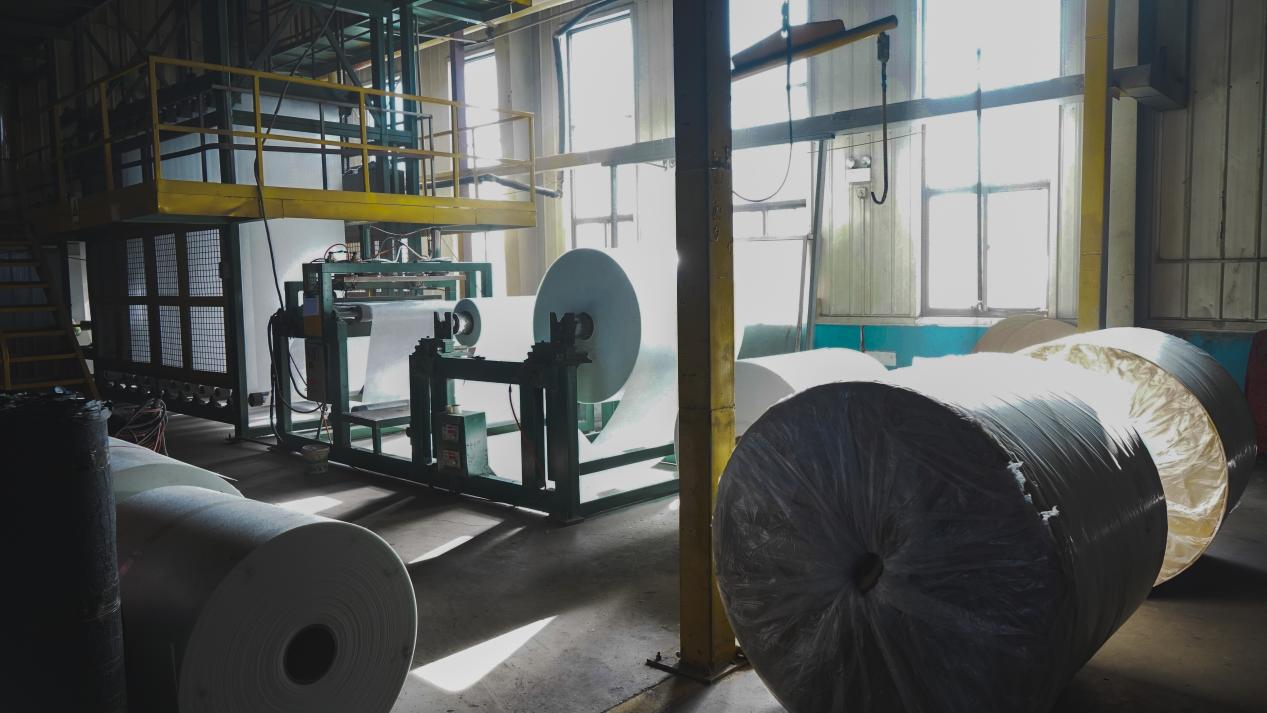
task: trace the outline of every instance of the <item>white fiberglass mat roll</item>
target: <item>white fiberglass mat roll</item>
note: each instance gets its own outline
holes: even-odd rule
[[[1169,535],[1165,562],[1157,583],[1169,580],[1194,563],[1211,544],[1225,516],[1234,507],[1248,481],[1256,454],[1252,417],[1232,378],[1211,357],[1182,339],[1151,330],[1134,328],[1118,328],[1074,335],[1031,348],[1023,353],[1042,360],[1067,362],[1097,373],[1112,375],[1131,388],[1131,416],[1158,469],[1168,503]]]
[[[792,713],[821,712],[1038,713],[1047,711],[1072,676],[1146,598],[1162,562],[1166,533],[1165,502],[1156,471],[1134,428],[1109,404],[1102,410],[1078,395],[1092,388],[1065,380],[1096,377],[1078,369],[1060,369],[1017,355],[982,355],[933,362],[892,372],[886,382],[849,382],[815,387],[773,406],[741,439],[721,478],[714,518],[714,556],[723,603],[744,652],[774,695]]]
[[[1008,317],[998,322],[987,330],[974,347],[973,353],[989,352],[1014,353],[1031,346],[1073,334],[1076,330],[1072,325],[1064,321],[1048,318],[1035,314],[1022,314]]]
[[[397,698],[412,660],[417,622],[414,593],[405,566],[391,548],[376,535],[360,527],[199,488],[176,486],[141,493],[118,504],[118,541],[130,710],[140,713],[249,711],[253,713],[387,713]]]
[[[113,475],[113,489],[115,501],[119,502],[136,494],[165,486],[180,485],[200,487],[231,495],[240,496],[240,492],[220,475],[166,456],[139,445],[114,438],[109,438],[110,462]]]
[[[677,402],[676,257],[670,252],[581,249],[565,252],[548,270],[539,288],[534,309],[534,329],[536,341],[549,340],[549,314],[587,314],[592,321],[593,334],[576,345],[587,353],[591,362],[577,368],[578,401],[595,404],[618,396],[621,402],[593,445],[582,440],[582,459],[592,459],[643,447],[672,444]]]
[[[737,360],[734,373],[735,413],[735,435],[740,436],[771,406],[788,397],[812,387],[828,383],[883,378],[888,370],[875,359],[864,353],[848,349],[830,348],[779,355]]]
[[[454,303],[440,300],[407,300],[364,303],[356,303],[366,316],[372,320],[362,401],[367,404],[374,404],[407,401],[409,396],[408,360],[421,338],[434,336],[434,316],[453,310]]]
[[[531,296],[464,299],[457,302],[453,310],[455,316],[470,322],[469,331],[457,334],[455,338],[458,343],[475,348],[474,354],[493,360],[510,361],[521,361],[526,358],[534,342],[533,323],[535,298]]]

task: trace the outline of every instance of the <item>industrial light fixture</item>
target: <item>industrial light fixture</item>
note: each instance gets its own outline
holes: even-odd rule
[[[785,3],[784,12],[784,28],[732,56],[732,81],[742,79],[779,66],[789,65],[794,61],[823,53],[873,36],[877,36],[877,57],[881,67],[883,154],[884,158],[883,191],[879,197],[872,193],[871,198],[878,206],[886,201],[889,191],[887,105],[887,64],[890,53],[890,39],[887,32],[898,27],[898,18],[892,15],[852,28],[847,28],[842,20],[817,21],[795,26],[787,25],[787,7]]]

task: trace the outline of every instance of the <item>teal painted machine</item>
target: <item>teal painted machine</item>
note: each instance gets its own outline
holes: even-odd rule
[[[421,339],[409,358],[409,401],[354,409],[348,389],[348,338],[368,335],[373,326],[364,324],[348,303],[369,299],[428,299],[491,295],[489,264],[431,261],[415,263],[312,263],[305,265],[303,283],[287,283],[287,307],[271,321],[274,388],[274,431],[282,448],[295,451],[314,444],[329,448],[329,460],[440,490],[468,495],[544,512],[557,521],[570,523],[599,512],[677,492],[676,470],[653,465],[673,454],[673,443],[655,443],[601,459],[581,461],[582,440],[598,414],[610,415],[611,404],[596,406],[577,401],[577,368],[590,359],[576,344],[589,323],[588,315],[551,315],[550,339],[534,344],[523,361],[498,361],[476,356],[455,341],[456,320],[450,312],[434,314],[434,337]],[[490,424],[484,412],[460,407],[454,397],[456,382],[481,382],[519,388],[514,424]],[[318,419],[297,424],[283,395],[292,393],[289,340],[305,338],[308,370],[307,395],[323,404]],[[492,438],[505,449],[508,439],[517,441],[517,473],[496,473],[489,452]],[[389,452],[384,440],[405,432],[409,455]],[[637,477],[625,477],[624,467],[641,463]],[[589,478],[603,478],[601,487],[582,487]]]

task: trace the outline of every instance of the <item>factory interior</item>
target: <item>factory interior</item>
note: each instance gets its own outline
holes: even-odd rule
[[[1267,424],[1267,3],[1251,0],[46,0],[0,3],[0,458],[13,500],[1,532],[8,571],[0,711],[32,713],[1267,713]]]

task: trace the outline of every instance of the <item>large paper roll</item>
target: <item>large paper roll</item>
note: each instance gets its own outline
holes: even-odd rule
[[[175,486],[140,493],[118,505],[118,536],[130,710],[141,713],[250,711],[254,713],[387,713],[397,698],[412,659],[417,623],[414,594],[406,569],[392,549],[376,535],[360,527],[199,488]]]
[[[1151,329],[1119,328],[1073,335],[1029,349],[1022,353],[1044,360],[1067,362],[1095,372],[1111,375],[1131,387],[1131,418],[1157,466],[1168,503],[1169,535],[1165,562],[1157,583],[1169,580],[1194,563],[1210,545],[1227,513],[1234,507],[1249,480],[1256,454],[1252,417],[1233,380],[1212,357],[1183,340]]]
[[[533,324],[535,298],[530,296],[511,297],[468,299],[460,300],[453,309],[453,314],[469,327],[455,335],[456,341],[463,345],[475,347],[475,353],[488,359],[508,361],[523,361],[534,343]]]
[[[451,311],[455,303],[438,300],[407,300],[366,303],[356,303],[356,307],[361,310],[362,318],[372,321],[366,366],[366,375],[362,401],[367,404],[378,404],[409,400],[408,358],[421,338],[434,336],[434,320],[436,315]]]
[[[741,360],[736,362],[734,373],[735,413],[735,435],[740,437],[771,406],[788,397],[812,387],[828,383],[882,378],[888,371],[876,359],[864,353],[846,349],[831,348]]]
[[[550,339],[550,314],[586,314],[592,322],[592,335],[577,341],[578,348],[586,352],[591,361],[577,369],[579,401],[596,404],[619,396],[638,368],[644,371],[676,371],[676,259],[670,254],[658,254],[627,250],[601,250],[580,248],[564,253],[551,266],[540,284],[534,310],[534,332],[537,342]]]
[[[580,443],[582,460],[591,460],[635,449],[672,443],[677,404],[676,258],[671,254],[625,250],[576,249],[563,254],[548,270],[539,288],[534,311],[534,330],[537,341],[549,340],[549,314],[586,314],[592,322],[592,335],[577,341],[577,347],[587,353],[591,361],[577,368],[577,394],[580,402],[596,403],[613,398],[621,399],[612,417],[592,444],[584,440]]]
[[[1025,348],[1072,334],[1077,330],[1069,323],[1059,320],[1047,318],[1037,314],[1022,314],[1008,317],[998,322],[987,330],[974,347],[973,353],[990,352],[1015,353]]]
[[[179,485],[199,487],[237,496],[242,494],[218,474],[163,455],[142,446],[115,438],[109,438],[110,461],[113,473],[113,490],[115,501],[119,502],[138,493],[166,486]]]
[[[1093,375],[1008,355],[981,355],[933,362],[891,373],[889,383],[855,382],[818,386],[773,406],[742,438],[721,479],[714,519],[714,556],[723,603],[746,655],[774,695],[792,713],[828,711],[937,711],[943,713],[1036,713],[1049,710],[1061,688],[1145,599],[1162,564],[1166,530],[1165,503],[1156,471],[1137,434],[1111,401],[1100,407]]]

